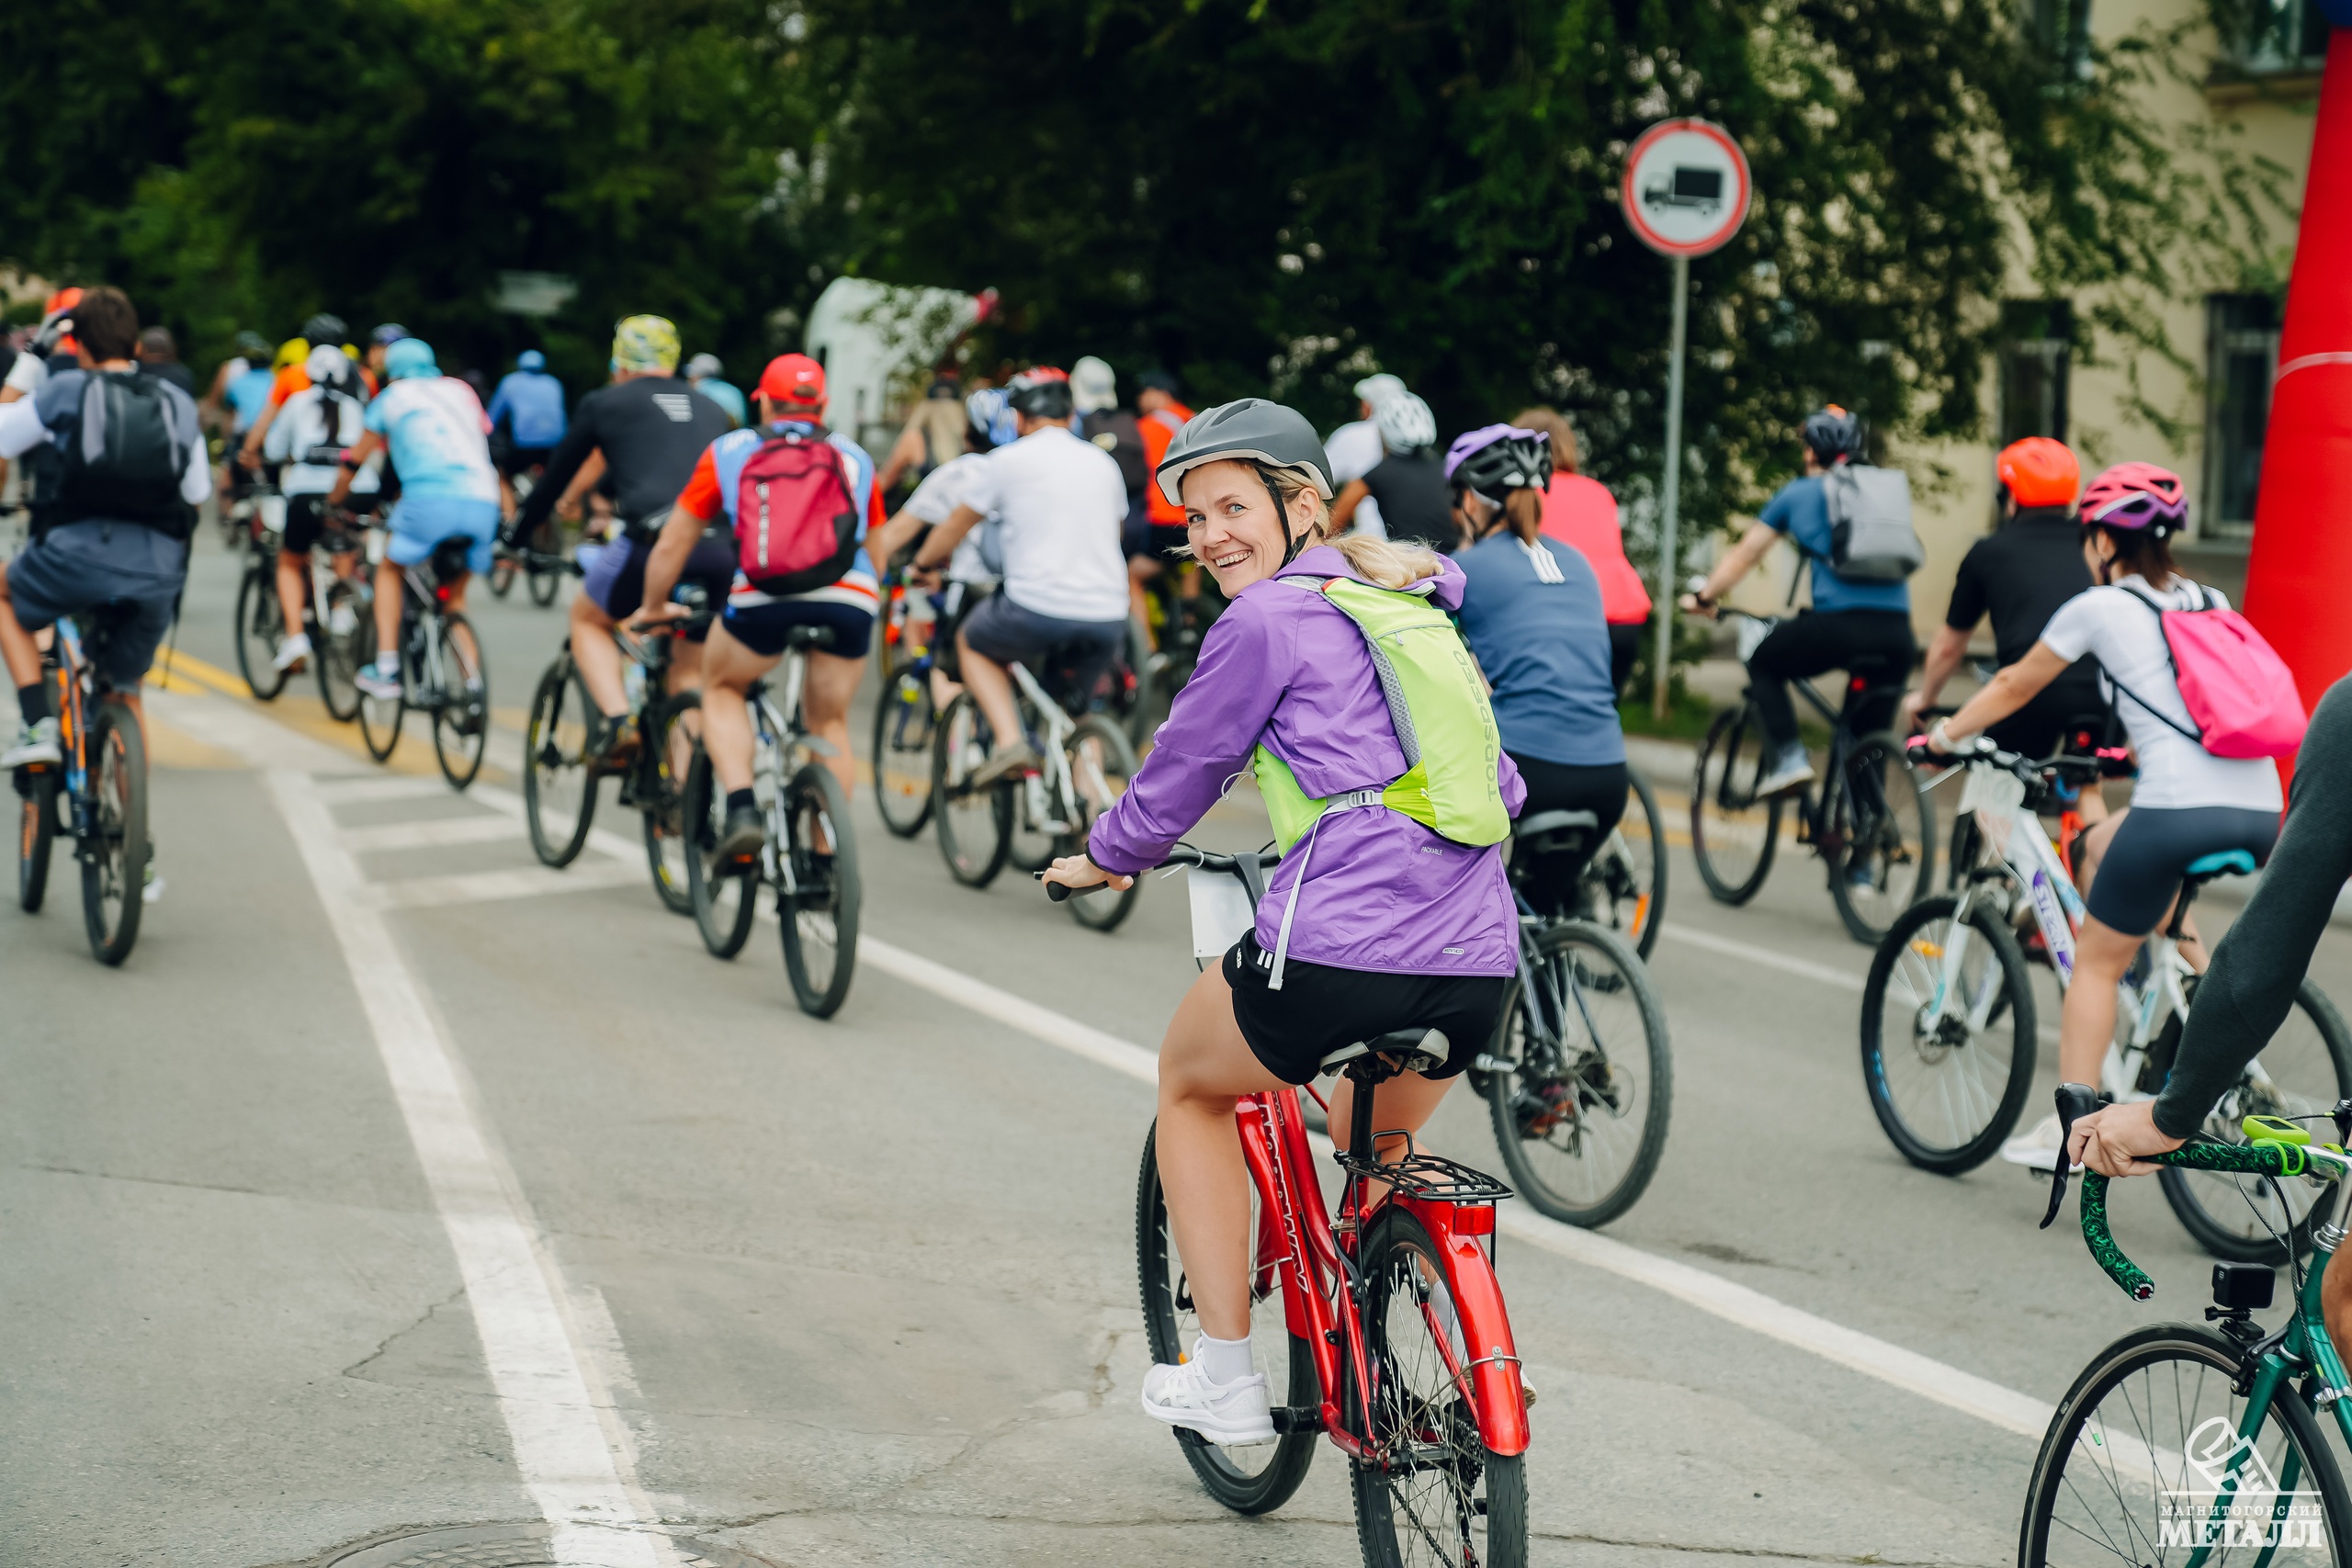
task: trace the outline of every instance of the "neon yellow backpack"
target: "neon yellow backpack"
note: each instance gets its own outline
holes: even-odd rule
[[[1331,811],[1383,806],[1415,819],[1448,840],[1476,848],[1497,844],[1509,837],[1510,824],[1497,779],[1501,744],[1484,681],[1457,628],[1427,597],[1437,579],[1423,579],[1418,592],[1383,590],[1349,578],[1278,580],[1320,594],[1353,620],[1365,638],[1408,769],[1386,786],[1319,798],[1308,797],[1286,764],[1261,742],[1253,752],[1251,769],[1284,857],[1304,836],[1307,845],[1281,923],[1269,987],[1280,990],[1293,917],[1319,822]]]

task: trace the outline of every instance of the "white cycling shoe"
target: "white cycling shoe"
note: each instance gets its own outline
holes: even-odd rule
[[[1154,1364],[1143,1379],[1141,1403],[1144,1412],[1155,1419],[1196,1432],[1220,1446],[1245,1446],[1274,1441],[1266,1378],[1257,1371],[1227,1384],[1210,1381],[1197,1348],[1192,1358],[1181,1365]]]
[[[2031,1129],[2007,1140],[2000,1150],[2000,1157],[2007,1162],[2046,1173],[2054,1172],[2064,1142],[2059,1118],[2053,1113],[2045,1117]]]

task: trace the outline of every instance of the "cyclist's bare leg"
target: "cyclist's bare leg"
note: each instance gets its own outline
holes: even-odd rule
[[[844,795],[854,796],[857,786],[855,758],[850,745],[849,707],[862,681],[865,660],[844,658],[813,649],[807,655],[807,673],[802,696],[803,718],[811,732],[830,745],[832,754],[822,759],[842,785]]]
[[[729,794],[752,787],[752,734],[747,699],[748,689],[776,664],[779,658],[758,655],[741,643],[720,625],[713,625],[705,650],[702,710],[705,747],[721,789]]]
[[[300,632],[303,625],[302,614],[307,595],[309,556],[281,549],[277,555],[275,578],[277,592],[280,602],[286,635],[291,636]]]
[[[672,694],[698,690],[702,684],[703,647],[701,643],[689,641],[683,637],[674,637],[672,641],[667,673],[667,688]]]
[[[574,661],[592,700],[606,717],[619,717],[628,713],[621,652],[611,637],[615,622],[583,592],[573,596],[570,612],[571,646]]]
[[[1203,1330],[1216,1339],[1248,1338],[1251,1182],[1237,1134],[1234,1110],[1239,1096],[1287,1087],[1258,1060],[1242,1037],[1234,1018],[1230,993],[1218,966],[1211,965],[1190,987],[1172,1017],[1159,1056],[1157,1158],[1177,1249],[1184,1266]]]
[[[41,644],[24,629],[17,618],[6,585],[6,562],[0,562],[0,660],[5,661],[14,685],[19,688],[38,683],[41,678]]]
[[[379,656],[398,651],[401,616],[403,604],[403,569],[387,558],[378,565],[374,608],[378,637],[377,647]]]
[[[478,673],[483,668],[480,649],[469,623],[454,627],[452,634],[461,658],[468,661],[471,671]],[[470,580],[470,572],[460,571],[450,581],[449,609],[453,614],[462,614],[466,606],[466,592]]]
[[[1012,680],[1003,665],[973,651],[962,630],[958,630],[957,644],[964,682],[986,718],[1000,748],[1016,741],[1023,734],[1014,703]]]
[[[2086,916],[2077,935],[2074,976],[2065,993],[2061,1020],[2060,1074],[2063,1081],[2098,1087],[2100,1068],[2113,1036],[2117,1013],[2117,987],[2144,939],[2118,931],[2094,917]]]

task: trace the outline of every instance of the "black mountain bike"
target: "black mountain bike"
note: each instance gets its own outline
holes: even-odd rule
[[[1849,671],[1843,708],[1835,711],[1807,680],[1792,682],[1794,692],[1831,727],[1831,742],[1817,788],[1763,797],[1755,791],[1774,759],[1751,691],[1715,716],[1698,751],[1690,803],[1692,849],[1698,871],[1712,896],[1726,905],[1744,905],[1763,886],[1781,840],[1783,812],[1794,811],[1798,843],[1808,844],[1827,865],[1830,891],[1845,927],[1856,941],[1875,946],[1904,911],[1932,887],[1937,841],[1931,804],[1898,736],[1886,728],[1905,672],[1880,660],[1860,660]],[[1780,620],[1725,609],[1739,619],[1742,661]]]
[[[81,869],[86,935],[94,954],[103,964],[119,965],[130,953],[139,932],[149,855],[147,762],[140,721],[103,674],[105,644],[114,629],[114,615],[103,609],[91,615],[57,621],[57,636],[43,660],[43,675],[61,721],[62,764],[21,767],[13,773],[19,807],[19,905],[27,913],[37,913],[43,904],[54,840],[69,839]]]
[[[313,645],[309,663],[317,674],[322,699],[332,717],[348,723],[359,709],[356,679],[363,656],[372,658],[372,635],[367,628],[372,614],[372,592],[361,575],[343,576],[330,563],[356,552],[357,543],[343,530],[350,518],[344,513],[310,552],[303,627]],[[283,507],[267,504],[284,498],[262,490],[248,522],[248,558],[237,596],[233,626],[238,666],[256,701],[273,702],[288,685],[292,671],[275,666],[276,653],[287,631],[277,585],[277,558],[282,546],[283,533],[269,525],[273,518],[283,526]]]
[[[404,569],[401,644],[401,696],[390,699],[361,694],[358,716],[363,739],[375,761],[387,761],[397,745],[405,712],[413,710],[429,716],[435,760],[447,781],[458,791],[469,786],[480,771],[492,726],[487,679],[476,635],[464,615],[447,607],[455,582],[463,577],[473,541],[461,536],[440,541],[426,561]],[[373,615],[363,619],[368,663],[377,656]]]

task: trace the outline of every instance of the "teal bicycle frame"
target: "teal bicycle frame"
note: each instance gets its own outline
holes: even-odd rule
[[[2348,1445],[2352,1440],[2352,1377],[2327,1332],[2321,1306],[2327,1263],[2347,1234],[2338,1213],[2314,1226],[2312,1253],[2287,1325],[2250,1345],[2239,1385],[2246,1402],[2238,1435],[2243,1439],[2224,1472],[2234,1480],[2252,1453],[2275,1400],[2299,1377],[2312,1407],[2331,1413]],[[2283,1141],[2280,1123],[2249,1116],[2246,1121],[2247,1144],[2192,1143],[2152,1159],[2155,1164],[2331,1183],[2352,1176],[2352,1160],[2340,1146]],[[2079,1202],[2086,1244],[2105,1272],[2133,1299],[2145,1301],[2154,1292],[2152,1279],[2124,1254],[2112,1236],[2107,1215],[2108,1177],[2086,1171]],[[2202,1568],[2214,1547],[2224,1541],[2234,1492],[2223,1486],[2185,1568]],[[2256,1561],[2253,1568],[2267,1568],[2283,1539],[2289,1498],[2300,1479],[2300,1458],[2290,1449],[2273,1510],[2274,1539]],[[2286,1131],[2308,1140],[2301,1127]]]

